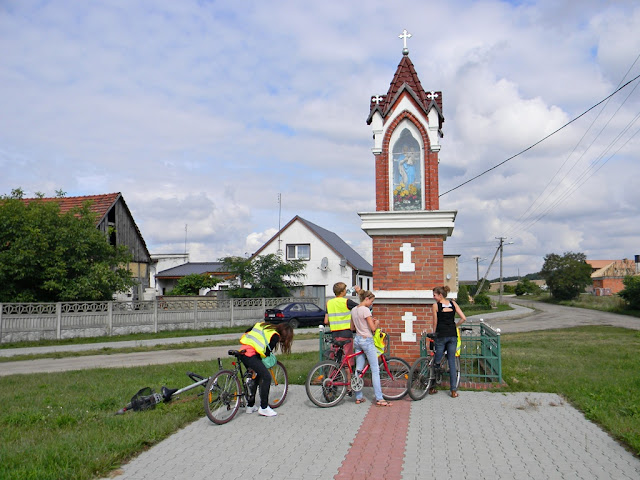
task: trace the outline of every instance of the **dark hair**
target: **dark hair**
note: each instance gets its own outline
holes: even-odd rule
[[[291,353],[291,345],[293,340],[294,334],[293,329],[289,323],[280,323],[275,326],[276,331],[280,337],[279,342],[279,348],[282,353],[287,354]]]
[[[433,292],[434,294],[436,293],[446,298],[447,295],[450,291],[450,287],[448,286],[444,286],[440,287],[441,286],[433,288]]]

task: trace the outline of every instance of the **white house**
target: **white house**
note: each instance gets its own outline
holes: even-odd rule
[[[349,287],[357,285],[366,290],[373,289],[372,265],[367,261],[337,235],[300,217],[296,216],[258,250],[252,256],[275,254],[281,255],[284,260],[300,259],[306,262],[305,277],[301,280],[304,284],[303,296],[318,297],[323,305],[325,298],[334,296],[332,289],[334,284],[338,282],[343,282]]]
[[[162,287],[156,284],[156,275],[166,270],[189,262],[189,256],[188,252],[183,254],[151,254],[151,264],[149,270],[149,277],[150,290],[149,292],[145,292],[145,300],[148,294],[151,297],[148,299],[153,299],[157,295],[162,294]]]

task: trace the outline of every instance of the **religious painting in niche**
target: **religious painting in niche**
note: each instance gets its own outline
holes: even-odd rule
[[[393,210],[422,210],[422,177],[420,155],[420,146],[418,142],[406,127],[401,133],[392,150],[393,164]]]

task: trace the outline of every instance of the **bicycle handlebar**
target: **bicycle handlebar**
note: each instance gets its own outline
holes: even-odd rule
[[[228,352],[228,356],[229,355],[237,357],[245,354],[246,350],[239,350],[241,351],[235,350],[229,350]]]
[[[431,339],[434,340],[438,337],[438,336],[437,332],[433,332],[429,333],[426,333],[426,336]],[[456,327],[461,331],[471,331],[473,330],[472,327]]]

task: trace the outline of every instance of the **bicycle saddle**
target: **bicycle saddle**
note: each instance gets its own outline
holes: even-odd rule
[[[351,340],[343,340],[339,341],[332,341],[332,344],[336,346],[343,346],[349,343],[350,343]]]

